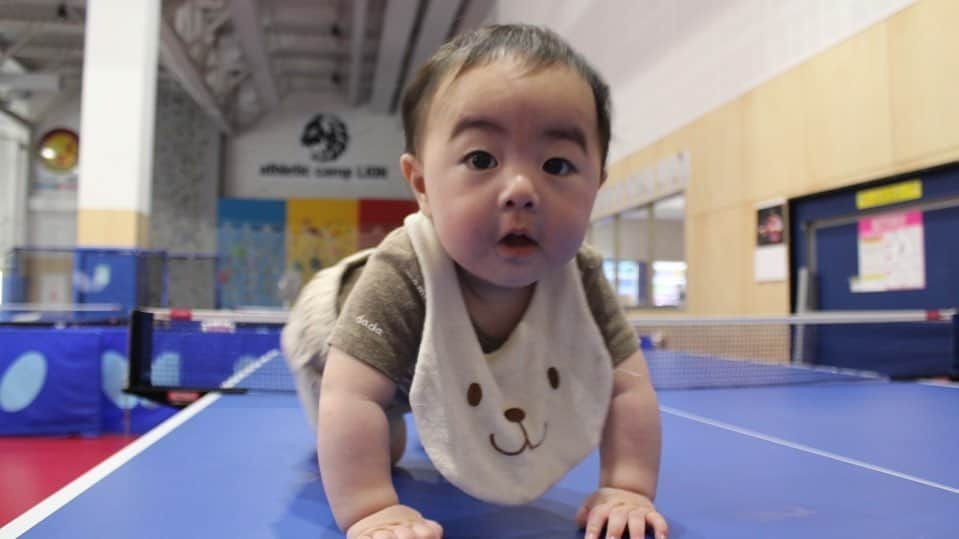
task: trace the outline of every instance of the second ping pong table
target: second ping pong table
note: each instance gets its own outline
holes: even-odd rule
[[[959,536],[959,468],[953,465],[959,455],[959,430],[953,428],[959,407],[959,386],[880,381],[764,387],[659,391],[664,443],[657,507],[668,519],[672,538],[953,538]],[[48,538],[53,537],[146,538],[193,537],[264,538],[340,537],[326,501],[315,460],[314,438],[293,393],[251,392],[244,395],[209,394],[3,528],[0,537]],[[411,426],[407,451],[393,475],[401,500],[441,523],[448,538],[582,538],[573,520],[576,510],[598,481],[598,454],[592,454],[536,502],[520,507],[502,507],[477,501],[453,488],[431,466]]]

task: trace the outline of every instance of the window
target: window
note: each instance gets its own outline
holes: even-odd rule
[[[686,263],[681,261],[654,261],[652,282],[653,286],[653,306],[658,307],[679,307],[685,305],[686,273]]]
[[[638,260],[621,260],[617,261],[606,257],[603,265],[604,273],[608,281],[612,284],[621,303],[625,307],[637,307],[648,302],[648,295],[646,291],[646,265]],[[618,271],[614,270],[618,265]]]
[[[685,195],[680,193],[620,212],[595,222],[590,229],[589,241],[604,257],[604,273],[616,292],[623,306],[629,308],[675,308],[684,306],[686,297],[686,271],[684,234],[685,214]]]

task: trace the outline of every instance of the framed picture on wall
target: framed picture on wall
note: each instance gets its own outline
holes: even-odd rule
[[[786,225],[785,202],[757,208],[757,238],[756,242],[757,246],[778,245],[786,243],[786,235],[787,229]]]
[[[783,281],[788,278],[787,236],[788,226],[786,209],[788,203],[783,199],[774,199],[756,205],[756,246],[754,252],[754,278],[756,282],[772,282]]]

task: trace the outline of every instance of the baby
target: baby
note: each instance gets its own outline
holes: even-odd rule
[[[361,252],[317,274],[301,292],[283,334],[283,347],[297,381],[299,395],[318,432],[318,456],[323,484],[335,519],[350,539],[441,538],[442,526],[401,503],[391,481],[391,466],[401,458],[405,443],[404,413],[411,411],[425,451],[440,473],[465,493],[494,503],[515,504],[533,501],[599,445],[602,464],[598,489],[585,500],[576,517],[588,538],[644,535],[647,529],[664,539],[668,525],[653,505],[658,476],[661,433],[656,399],[636,337],[602,272],[602,256],[582,245],[595,197],[606,176],[605,164],[610,136],[609,89],[592,67],[562,39],[547,29],[522,25],[487,26],[447,42],[420,70],[403,97],[402,114],[407,146],[400,165],[421,209],[373,250]]]

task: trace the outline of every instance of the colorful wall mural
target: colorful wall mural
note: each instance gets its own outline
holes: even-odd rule
[[[272,307],[289,306],[299,289],[314,273],[363,248],[375,246],[392,230],[401,225],[404,217],[418,209],[414,200],[383,200],[291,199],[287,201],[247,199],[221,199],[218,206],[217,247],[221,265],[218,275],[221,308],[235,308],[247,306]]]

